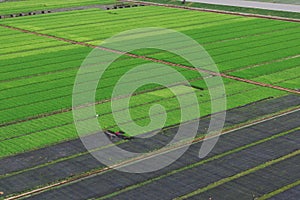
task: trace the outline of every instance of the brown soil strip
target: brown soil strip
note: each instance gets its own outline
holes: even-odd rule
[[[7,28],[39,36],[55,39],[61,41],[67,42],[73,44],[89,47],[91,48],[95,48],[106,51],[119,54],[123,54],[134,58],[137,58],[154,62],[168,65],[182,68],[197,71],[199,71],[210,74],[210,75],[219,76],[239,81],[257,85],[264,87],[267,87],[284,91],[297,94],[300,94],[300,91],[290,89],[282,87],[264,83],[254,81],[237,77],[228,75],[223,73],[219,73],[208,70],[195,68],[183,65],[165,61],[153,58],[150,58],[145,56],[141,56],[134,54],[108,48],[94,45],[83,42],[80,42],[69,39],[59,37],[45,34],[27,30],[6,25],[0,24],[1,27]]]
[[[204,140],[205,139],[209,139],[217,136],[219,135],[212,135],[208,137],[203,137],[197,138],[191,141],[179,142],[178,144],[155,151],[141,156],[124,161],[116,164],[109,167],[107,167],[80,175],[69,179],[40,188],[14,196],[6,198],[6,200],[13,200],[33,195],[44,192],[45,191],[68,184],[74,183],[99,174],[113,169],[115,168],[119,168],[123,166],[129,165],[138,161],[140,161],[174,150],[184,147],[184,146],[193,144]],[[240,126],[233,129],[225,130],[221,133],[221,135],[230,133],[234,131],[254,125],[273,119],[292,113],[300,110],[299,108],[296,108],[289,110],[277,115],[266,117],[262,119],[256,120],[246,124],[244,124]]]
[[[227,14],[240,16],[251,17],[269,19],[278,20],[282,21],[295,22],[300,22],[300,19],[288,18],[274,16],[270,16],[257,14],[243,13],[220,10],[217,10],[201,8],[192,7],[175,5],[158,3],[150,2],[139,1],[131,0],[121,0],[124,2],[140,3],[145,5],[158,6],[166,7],[183,9],[188,10],[200,11],[205,12],[210,12],[222,14]]]
[[[300,91],[295,90],[269,84],[254,81],[237,77],[228,75],[227,74],[215,72],[208,70],[196,68],[191,67],[166,61],[148,57],[120,51],[104,47],[94,45],[83,42],[79,42],[74,40],[68,39],[41,33],[11,26],[2,24],[0,24],[0,27],[8,28],[9,29],[19,31],[21,32],[49,38],[77,45],[86,46],[86,47],[95,48],[106,51],[118,54],[122,54],[135,58],[137,58],[154,62],[158,63],[186,69],[196,71],[200,71],[214,76],[218,76],[252,84],[264,87],[267,87],[279,90],[297,94],[300,94]],[[56,111],[35,116],[30,117],[25,119],[13,121],[4,124],[0,124],[0,128],[1,127],[35,119],[60,113],[70,111],[73,109],[71,108],[65,108],[67,109],[63,109]]]

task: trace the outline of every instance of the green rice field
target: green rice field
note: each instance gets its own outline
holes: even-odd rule
[[[212,57],[221,72],[234,76],[293,89],[299,89],[300,41],[299,33],[300,25],[296,23],[209,13],[197,12],[168,8],[146,6],[122,10],[104,11],[92,9],[86,10],[2,20],[1,24],[58,37],[96,45],[105,39],[127,29],[157,26],[177,30],[189,36],[201,44]],[[1,151],[1,157],[53,144],[62,141],[76,138],[76,133],[70,111],[48,116],[46,114],[71,108],[72,89],[76,73],[83,60],[92,49],[49,38],[23,33],[19,31],[1,27],[1,72],[0,76],[1,86],[1,100],[0,111],[2,124],[23,120],[22,122],[6,126],[1,128],[1,146],[6,149]],[[263,99],[285,95],[286,92],[228,79],[224,79],[227,96],[227,108],[229,109]],[[139,124],[148,124],[147,109],[154,103],[159,102],[166,107],[172,117],[166,121],[166,127],[179,123],[178,113],[179,109],[175,99],[171,96],[167,98],[146,93],[135,96],[132,101],[133,108],[132,113],[133,117],[139,119]],[[134,59],[127,56],[123,56],[112,65],[102,85],[99,85],[96,100],[102,101],[110,98],[111,92],[117,80],[127,71],[138,65],[151,62],[140,59]],[[177,56],[157,50],[140,50],[133,53],[167,61],[187,65],[190,65]],[[100,120],[104,127],[111,128],[117,128],[109,111],[108,103],[97,104],[97,111],[103,116]],[[184,75],[194,86],[206,88],[205,83],[197,73],[191,70],[173,67]],[[210,114],[208,90],[197,92],[202,116]],[[137,92],[149,90],[159,90],[159,86],[149,85]],[[25,119],[42,115],[46,115],[41,118],[30,120]],[[135,22],[138,17],[144,17],[143,22]],[[144,96],[141,101],[140,95]],[[188,20],[193,18],[198,20]]]
[[[51,0],[1,1],[0,11],[0,26],[0,199],[11,197],[15,199],[74,199],[75,195],[79,199],[185,199],[191,197],[198,199],[239,199],[242,195],[247,199],[259,197],[266,199],[279,195],[277,199],[284,199],[286,191],[291,196],[299,185],[299,179],[294,166],[299,160],[298,138],[299,134],[300,64],[300,23],[296,22],[157,6],[124,5],[114,0],[69,0],[65,1]],[[94,123],[98,121],[103,130],[120,131],[120,124],[129,126],[133,122],[140,127],[125,133],[133,137],[128,140],[115,135],[109,139],[121,148],[139,150],[150,154],[145,160],[155,158],[160,153],[158,149],[172,138],[180,124],[189,125],[196,121],[200,122],[195,138],[180,140],[165,153],[181,147],[188,140],[192,141],[190,149],[173,164],[152,173],[139,174],[120,172],[97,162],[82,144],[78,137],[92,138],[99,133],[99,127],[95,128]],[[182,47],[177,52],[187,52],[195,59],[190,61],[173,53],[151,47],[134,50],[126,54],[121,54],[122,49],[110,49],[104,41],[124,31],[151,27],[169,29],[182,33],[200,44],[211,57],[220,72],[211,70],[214,65],[209,62],[204,62],[194,49],[178,40],[161,41],[165,43]],[[88,67],[94,67],[95,63],[85,66],[85,60],[95,48],[99,52],[120,56],[113,62],[103,59],[99,66],[109,64],[95,88],[95,102],[73,103],[74,83],[79,84],[79,92],[83,97],[92,95],[90,87],[95,81],[94,71]],[[212,153],[203,158],[199,158],[199,151],[208,128],[207,121],[213,117],[225,111],[227,116],[221,137]],[[123,91],[114,97],[114,89],[130,71],[129,80],[122,85],[123,89],[137,83],[146,82],[131,93]],[[86,111],[87,105],[95,105],[95,115],[82,118],[75,123],[74,106]],[[59,8],[68,9],[52,13],[13,17],[8,15]],[[224,88],[225,95],[214,96],[211,90]],[[93,148],[93,153],[103,149],[109,152],[111,144]],[[151,117],[152,110],[157,104],[164,110]],[[148,32],[139,38],[129,35],[137,43],[146,40]],[[155,136],[145,141],[143,137],[162,128]],[[167,86],[150,81],[154,79],[169,82]],[[129,106],[129,117],[114,118],[117,114],[123,116]],[[80,135],[76,129],[78,124],[82,125],[84,134]],[[82,64],[87,69],[83,74],[77,75]],[[114,164],[119,165],[127,161],[120,157]],[[140,66],[148,66],[141,71],[132,71]],[[222,97],[226,97],[226,106],[222,107]],[[211,97],[218,105],[214,110]],[[183,118],[183,107],[188,114]],[[174,78],[179,73],[183,79]],[[123,8],[113,9],[118,4]],[[84,77],[78,83],[78,76]],[[194,62],[202,66],[192,66]]]

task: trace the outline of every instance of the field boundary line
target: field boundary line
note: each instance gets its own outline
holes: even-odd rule
[[[101,200],[113,197],[122,193],[125,192],[135,189],[154,182],[167,177],[181,172],[198,166],[224,157],[244,150],[263,143],[289,134],[300,129],[300,127],[285,131],[271,136],[251,143],[225,152],[211,157],[205,160],[200,161],[183,167],[178,169],[176,169],[167,173],[148,180],[126,187],[125,188],[109,194],[105,195],[101,197],[97,198],[97,200]]]
[[[224,131],[227,130],[233,129],[239,126],[242,126],[250,122],[252,122],[256,119],[250,119],[250,120],[234,125],[229,126],[224,129]],[[21,171],[13,172],[1,175],[0,174],[0,179],[4,177],[10,176],[12,175],[19,174],[19,172],[23,172],[28,170],[26,169],[31,169],[40,168],[37,166],[34,167],[25,169],[26,170]],[[233,108],[232,108],[228,110],[233,110],[239,108],[246,107],[244,106],[255,104],[255,103],[267,100],[271,99],[270,98],[266,98],[255,102],[250,103],[246,105],[240,106]],[[276,112],[272,114],[274,115],[278,115],[291,110],[296,109],[294,108],[289,108],[291,109],[283,110],[280,112]],[[168,126],[163,129],[166,130],[167,130],[178,127],[178,123],[174,125]],[[57,126],[52,127],[50,128],[54,128],[62,126],[71,124],[71,122],[68,122],[68,123]],[[58,159],[50,162],[48,163],[56,163],[56,161],[59,162],[59,160],[67,160],[63,158],[62,159]],[[206,119],[210,117],[210,115],[205,115],[207,116],[203,116],[202,119]],[[266,114],[263,118],[270,116],[270,114]],[[44,166],[44,164],[42,164],[38,166]],[[27,135],[34,133],[36,132],[32,132]],[[259,119],[263,119],[261,118],[257,118],[257,120]],[[73,154],[72,156],[69,157],[73,157]],[[68,155],[67,157],[64,158],[68,158]],[[188,123],[187,121],[186,123]],[[41,131],[43,131],[42,129]],[[2,141],[4,141],[3,139]],[[95,150],[97,150],[96,148]],[[80,152],[79,154],[81,154]],[[13,154],[12,156],[14,156]],[[2,159],[1,157],[0,159]]]
[[[129,56],[133,58],[137,58],[162,64],[173,66],[196,71],[200,71],[215,76],[220,76],[226,78],[232,79],[234,80],[248,83],[253,84],[264,87],[267,87],[287,92],[298,94],[300,94],[300,91],[295,90],[269,84],[254,81],[229,75],[223,73],[219,73],[204,69],[195,68],[187,66],[166,61],[148,57],[146,56],[142,56],[126,52],[121,52],[123,51],[107,48],[102,46],[98,46],[90,44],[84,42],[80,42],[69,39],[59,37],[28,30],[11,26],[7,25],[0,24],[1,27],[8,28],[8,29],[20,31],[26,33],[35,35],[54,39],[66,42],[77,45],[85,46],[87,47],[94,48],[118,54],[122,54]]]
[[[293,152],[278,158],[259,165],[250,169],[247,170],[234,175],[220,180],[210,184],[205,187],[201,188],[198,189],[193,192],[187,194],[180,197],[173,199],[176,200],[183,200],[189,198],[198,194],[202,193],[219,186],[231,181],[235,180],[239,178],[250,174],[260,170],[266,168],[283,161],[287,159],[291,158],[300,154],[300,150],[297,150]]]
[[[290,18],[281,17],[264,15],[260,14],[256,14],[237,12],[211,9],[194,7],[184,6],[168,4],[159,3],[151,2],[140,1],[130,0],[121,0],[124,2],[140,3],[145,5],[156,6],[166,7],[182,9],[187,10],[200,11],[205,12],[209,12],[223,14],[227,14],[241,16],[258,18],[269,19],[277,20],[281,21],[296,22],[300,22],[300,19]]]
[[[83,180],[87,178],[89,178],[113,169],[114,168],[118,168],[153,157],[159,155],[184,147],[188,145],[200,142],[206,140],[211,139],[218,136],[213,134],[210,136],[197,138],[191,141],[187,141],[181,142],[172,146],[152,152],[146,154],[141,156],[124,161],[113,165],[108,167],[103,168],[99,170],[94,171],[79,175],[78,177],[74,177],[67,180],[64,180],[60,182],[52,184],[27,192],[6,198],[4,199],[7,200],[13,200],[25,197],[44,192],[53,188],[64,185],[78,182]],[[275,116],[267,117],[259,120],[253,121],[248,124],[229,130],[226,130],[220,134],[222,135],[227,134],[235,131],[255,125],[263,122],[267,121],[296,112],[300,111],[300,108],[296,108],[288,111],[284,113],[279,114]],[[299,152],[300,154],[300,149]]]
[[[237,72],[253,68],[260,67],[266,65],[275,64],[281,62],[287,61],[293,59],[299,58],[300,56],[300,54],[296,54],[298,55],[289,56],[274,60],[271,61],[267,61],[262,63],[251,65],[244,67],[236,69],[228,70],[224,72],[227,73]],[[295,66],[293,67],[298,67],[296,66]]]
[[[300,185],[300,180],[297,181],[282,187],[269,193],[262,195],[264,196],[258,197],[258,200],[265,200],[270,198],[279,194],[295,187],[299,185]]]

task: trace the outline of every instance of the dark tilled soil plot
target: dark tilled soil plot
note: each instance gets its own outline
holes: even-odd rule
[[[300,185],[297,186],[292,188],[285,191],[274,196],[269,199],[271,200],[281,200],[285,199],[292,200],[299,200],[300,192]]]
[[[190,199],[208,199],[210,196],[214,199],[250,199],[254,197],[259,197],[263,195],[271,192],[284,186],[292,183],[300,179],[300,174],[298,173],[300,168],[300,156],[296,156],[280,162],[250,174],[224,184],[220,186],[208,191],[195,196]],[[291,199],[295,197],[292,191],[288,192],[281,194],[281,199]],[[291,193],[291,198],[286,198],[290,195]]]
[[[76,154],[82,153],[86,151],[86,150],[81,141],[79,139],[73,140],[37,150],[28,152],[14,156],[8,157],[9,158],[0,159],[0,175],[22,170],[46,163]],[[243,107],[232,109],[227,112],[225,125],[228,126],[230,125],[242,123],[255,118],[272,113],[295,106],[300,105],[300,95],[287,95],[279,98],[262,101],[248,105]],[[148,140],[149,144],[154,139],[156,140],[156,147],[162,146],[169,141],[171,136],[175,132],[176,128],[170,131],[165,131],[164,134],[158,134],[156,137]],[[199,132],[202,133],[207,129],[209,123],[209,119],[203,119],[200,121]],[[123,144],[123,148],[131,148],[132,151],[136,146]],[[136,143],[138,146],[139,144],[137,141]],[[144,148],[138,150],[142,151]]]
[[[53,164],[46,166],[33,169],[14,175],[0,178],[0,191],[5,191],[6,196],[7,195],[28,190],[41,185],[45,185],[55,181],[61,180],[74,175],[89,171],[96,168],[105,167],[88,153],[80,156]],[[233,132],[227,135],[223,135],[208,157],[234,149],[270,136],[274,134],[289,130],[299,126],[298,120],[300,116],[300,111],[252,126]],[[3,174],[15,170],[19,170],[45,163],[49,161],[85,151],[79,140],[75,140],[39,150],[4,159],[5,162],[0,162],[0,165],[4,166]],[[125,174],[115,171],[106,174],[113,177],[107,178],[100,176],[103,181],[96,185],[104,186],[101,191],[97,192],[97,196],[113,192],[114,190],[123,188],[130,184],[134,184],[140,181],[163,174],[167,172],[199,161],[198,154],[201,143],[191,145],[190,150],[181,158],[175,163],[169,167],[154,173],[139,175],[133,177],[129,177]],[[164,141],[168,141],[172,135],[173,129],[170,129],[162,134],[160,134],[153,138],[147,139],[147,142],[137,141],[120,144],[121,148],[132,150],[139,150],[141,151],[150,150],[146,147],[159,147]],[[259,107],[265,107],[265,104],[271,101],[281,109],[293,105],[293,104],[284,105],[282,102],[297,102],[299,96],[292,95],[284,97],[286,101],[275,99],[246,106],[238,109],[253,110],[260,110]],[[109,183],[107,187],[105,181],[110,179],[119,181],[121,182]],[[241,113],[246,115],[250,112],[241,112]],[[200,122],[204,124],[208,122],[204,120]],[[24,164],[19,166],[18,162]],[[236,108],[232,110],[236,112]],[[264,110],[266,112],[271,110]],[[80,188],[84,188],[82,185]]]
[[[206,186],[223,178],[231,176],[264,163],[269,160],[272,160],[292,152],[297,149],[297,144],[291,141],[292,140],[297,137],[299,132],[293,132],[284,137],[281,137],[236,153],[224,157],[213,161],[167,177],[160,180],[128,192],[124,193],[110,199],[129,199],[134,197],[138,199],[143,197],[143,199],[172,199]],[[247,181],[255,183],[252,185],[255,187],[257,177],[255,175],[250,177]],[[273,184],[271,178],[269,183],[266,179],[264,184],[268,185],[273,189],[269,184]],[[280,168],[276,172],[281,173],[285,171],[284,168]],[[290,180],[283,182],[285,183],[289,181],[292,182],[296,179],[292,177]],[[209,199],[201,196],[195,199]],[[285,173],[286,175],[296,170],[292,170]],[[146,195],[151,190],[151,196]],[[279,144],[276,148],[272,145]],[[230,199],[242,199],[240,198],[227,198]],[[295,164],[290,166],[295,168]],[[265,149],[269,151],[261,151]],[[214,193],[218,193],[217,189]],[[225,199],[223,198],[215,198],[218,199]],[[233,188],[232,189],[232,193],[234,193]],[[223,197],[220,195],[216,197]]]
[[[169,199],[191,192],[196,189],[223,178],[227,177],[256,166],[265,162],[287,154],[294,151],[299,146],[294,142],[297,132],[292,132],[286,136],[278,138],[272,140],[227,156],[167,177],[155,182],[125,193],[112,199],[128,199],[133,198],[138,199],[140,197],[152,199],[157,196],[160,199]],[[201,160],[197,157],[201,142],[191,146],[190,150],[181,158],[171,165],[161,170],[155,172],[142,174],[132,174],[114,170],[104,173],[98,175],[54,190],[48,191],[32,197],[29,199],[50,199],[54,198],[77,199],[85,199],[97,196],[100,196],[112,193],[130,185],[138,183],[167,173],[171,171],[194,163]],[[220,153],[220,149],[228,150],[228,147],[224,147],[224,142],[233,149],[235,145],[231,140],[233,135],[229,134],[221,137],[220,142],[216,147]],[[235,132],[237,136],[234,136],[237,141],[241,141],[249,133],[251,133],[251,129],[246,130],[242,129]],[[259,133],[256,129],[255,133],[261,138],[263,130]],[[286,121],[285,117],[276,121]],[[216,154],[213,150],[209,157]],[[265,138],[273,134],[266,133]],[[292,115],[289,118],[297,117]],[[256,134],[249,134],[254,137]],[[247,140],[246,145],[251,141]],[[240,139],[239,135],[244,135]],[[168,154],[166,154],[165,158],[168,158]],[[295,126],[300,125],[295,123]],[[300,113],[298,112],[298,118]]]

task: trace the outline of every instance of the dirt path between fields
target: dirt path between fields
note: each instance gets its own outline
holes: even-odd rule
[[[176,145],[164,148],[138,157],[127,160],[109,167],[105,167],[105,168],[88,173],[84,174],[56,183],[40,188],[14,196],[6,198],[6,200],[13,200],[30,196],[36,194],[41,193],[54,188],[63,186],[64,185],[73,183],[81,181],[85,179],[110,170],[124,166],[129,165],[136,162],[151,158],[151,157],[160,155],[186,146],[187,145],[189,145],[203,141],[205,139],[209,139],[220,136],[218,135],[211,135],[210,137],[206,137],[206,138],[203,137],[192,140],[193,141],[180,142]],[[271,116],[267,117],[247,123],[235,128],[228,130],[222,131],[221,135],[227,134],[235,131],[265,122],[274,119],[287,115],[300,111],[300,109],[299,108],[295,108],[276,115]]]
[[[0,24],[0,26],[5,28],[35,35],[49,38],[57,40],[79,45],[88,47],[92,48],[96,48],[102,50],[118,54],[122,54],[135,58],[137,58],[158,63],[182,68],[195,71],[200,71],[215,76],[219,76],[235,80],[252,84],[264,87],[267,87],[279,90],[297,94],[300,94],[300,91],[282,87],[264,83],[254,81],[229,75],[223,73],[219,73],[208,70],[196,68],[191,67],[180,64],[170,62],[153,58],[138,55],[108,48],[94,45],[83,42],[79,42],[74,40],[63,38],[58,37],[36,32],[7,25]]]

